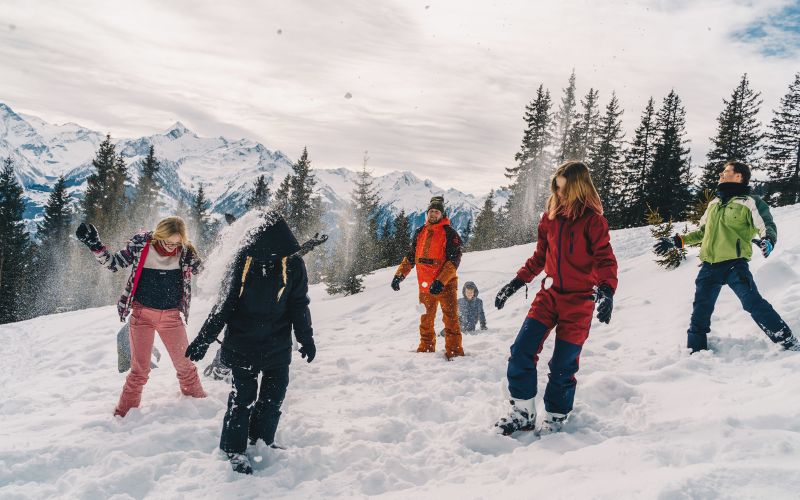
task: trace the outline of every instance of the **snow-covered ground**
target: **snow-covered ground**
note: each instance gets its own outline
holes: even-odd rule
[[[387,498],[800,498],[800,353],[784,352],[765,338],[728,288],[721,293],[712,326],[711,351],[689,356],[684,346],[697,268],[696,249],[679,269],[665,272],[653,263],[647,228],[613,232],[613,242],[620,265],[620,283],[611,325],[594,324],[581,358],[575,410],[565,432],[537,440],[530,434],[515,439],[494,435],[492,425],[507,410],[506,355],[534,295],[519,291],[500,312],[492,308],[493,296],[532,251],[532,245],[464,255],[460,278],[477,282],[485,302],[489,331],[463,338],[467,356],[448,363],[441,354],[412,353],[418,342],[415,278],[405,281],[399,294],[389,288],[392,269],[381,270],[365,279],[366,293],[332,299],[317,285],[311,292],[318,356],[311,365],[296,357],[277,439],[289,450],[252,449],[260,457],[253,477],[233,473],[217,446],[228,390],[223,382],[204,381],[210,397],[198,401],[180,396],[171,364],[163,359],[145,389],[142,407],[121,420],[111,415],[125,376],[116,371],[115,335],[120,325],[114,307],[71,312],[0,327],[0,498],[313,498],[381,496]],[[755,256],[751,266],[760,289],[795,331],[800,331],[800,234],[800,206],[775,210],[781,240],[770,259]],[[193,338],[212,304],[211,292],[196,298],[188,330]],[[542,391],[552,342],[548,341],[539,369]],[[210,278],[221,276],[221,258],[209,264]],[[199,366],[207,366],[214,349]]]

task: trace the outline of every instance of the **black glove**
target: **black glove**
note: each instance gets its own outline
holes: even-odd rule
[[[761,250],[762,254],[766,259],[770,255],[774,248],[774,244],[772,243],[771,239],[764,237],[766,238],[760,239],[752,239],[752,242],[756,244]]]
[[[92,224],[81,223],[76,230],[76,238],[83,243],[93,251],[101,250],[102,247],[96,227]]]
[[[209,348],[210,344],[201,337],[199,336],[189,344],[185,353],[185,357],[189,358],[191,361],[196,362],[202,360],[206,353]]]
[[[440,280],[436,279],[431,283],[429,290],[430,294],[432,295],[436,295],[440,294],[443,290],[444,286],[442,282]]]
[[[311,340],[301,344],[301,346],[299,349],[302,358],[307,358],[307,362],[311,363],[315,357],[316,351],[315,343]]]
[[[683,240],[677,234],[672,237],[661,237],[653,247],[654,250],[657,255],[662,256],[666,255],[668,252],[674,248],[683,248]]]
[[[480,325],[480,330],[487,330],[487,326],[485,324],[481,324],[483,325]]]
[[[495,302],[495,307],[498,309],[502,309],[507,299],[520,288],[526,284],[519,278],[515,277],[499,291],[496,297]]]
[[[327,241],[329,235],[316,233],[312,238],[302,244],[298,253],[301,255],[305,255],[316,247]]]
[[[391,288],[396,291],[400,291],[400,283],[405,279],[405,275],[399,274],[393,277],[391,284]]]
[[[595,300],[597,304],[597,317],[600,322],[603,323],[609,324],[611,315],[613,308],[613,289],[607,284],[601,284],[598,288],[595,295]]]

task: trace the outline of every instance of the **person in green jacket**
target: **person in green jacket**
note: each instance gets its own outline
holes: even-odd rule
[[[740,299],[743,307],[769,338],[789,350],[800,351],[800,343],[788,326],[768,302],[759,293],[749,268],[748,262],[752,256],[751,242],[757,245],[765,258],[769,256],[777,241],[777,230],[767,205],[760,197],[750,194],[749,180],[751,175],[749,165],[738,161],[728,161],[721,173],[716,197],[709,204],[700,221],[698,229],[683,236],[676,235],[671,238],[661,238],[654,247],[657,254],[664,255],[672,248],[700,244],[701,269],[696,279],[696,289],[686,346],[694,352],[707,349],[707,335],[710,330],[710,322],[716,301],[723,285],[728,285]]]

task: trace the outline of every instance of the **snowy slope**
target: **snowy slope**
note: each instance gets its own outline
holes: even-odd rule
[[[140,173],[141,163],[152,144],[162,165],[159,175],[163,190],[163,202],[167,210],[173,209],[180,198],[188,202],[202,182],[213,212],[240,215],[244,212],[246,200],[257,177],[263,174],[274,192],[291,169],[292,160],[283,153],[248,139],[206,138],[197,135],[179,121],[163,132],[140,138],[114,138],[117,149],[130,167],[131,185],[135,184]],[[32,219],[39,215],[58,176],[65,175],[70,195],[81,198],[86,179],[93,171],[91,161],[105,135],[74,124],[53,125],[35,116],[16,113],[7,105],[0,103],[0,158],[12,157],[28,203],[26,217]],[[382,219],[404,210],[412,219],[412,228],[422,221],[424,211],[431,196],[444,194],[453,225],[460,230],[466,229],[467,221],[474,218],[482,206],[485,193],[478,197],[455,190],[438,187],[427,179],[418,179],[411,171],[389,173],[375,178],[375,187],[382,200]],[[334,211],[344,209],[354,188],[356,172],[345,168],[321,169],[315,167],[318,181],[317,189],[328,209]],[[498,202],[502,205],[507,195],[498,190]],[[310,144],[310,157],[314,166],[313,144]]]
[[[204,382],[211,397],[197,401],[180,396],[170,362],[162,362],[145,389],[142,408],[119,420],[110,416],[125,377],[116,372],[115,334],[120,325],[113,307],[71,312],[0,327],[0,394],[0,498],[389,498],[663,498],[797,498],[800,486],[800,399],[797,395],[800,353],[785,352],[769,342],[742,310],[731,290],[721,292],[710,339],[713,351],[690,356],[683,347],[691,306],[697,249],[679,269],[665,272],[653,263],[647,228],[613,232],[612,241],[620,262],[620,283],[611,325],[594,324],[581,359],[575,410],[565,432],[535,441],[532,435],[513,439],[492,434],[492,424],[506,409],[505,358],[533,297],[520,290],[500,312],[491,307],[494,295],[532,251],[531,245],[464,255],[460,277],[478,282],[486,306],[489,332],[464,337],[466,357],[447,363],[441,355],[412,353],[418,342],[415,279],[406,280],[399,294],[388,288],[392,269],[381,270],[366,279],[367,292],[353,297],[331,298],[317,285],[310,293],[319,356],[311,365],[296,357],[277,439],[289,450],[253,449],[262,458],[253,477],[236,476],[216,448],[228,389],[222,382]],[[775,210],[781,240],[769,260],[756,256],[751,264],[759,288],[795,330],[800,332],[800,235],[791,229],[800,226],[800,206]],[[214,285],[223,274],[225,247],[211,258],[188,326],[192,338],[210,309]],[[548,341],[539,370],[542,391],[552,342]],[[244,219],[230,228],[230,239],[240,234]]]

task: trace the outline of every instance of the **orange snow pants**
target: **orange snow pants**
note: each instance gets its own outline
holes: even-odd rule
[[[434,322],[438,305],[441,305],[443,320],[445,327],[445,355],[449,358],[464,355],[462,344],[462,338],[458,316],[458,279],[454,278],[449,281],[440,294],[432,296],[427,289],[420,290],[419,297],[420,303],[424,305],[425,311],[420,318],[420,342],[417,352],[435,352],[436,336]]]

